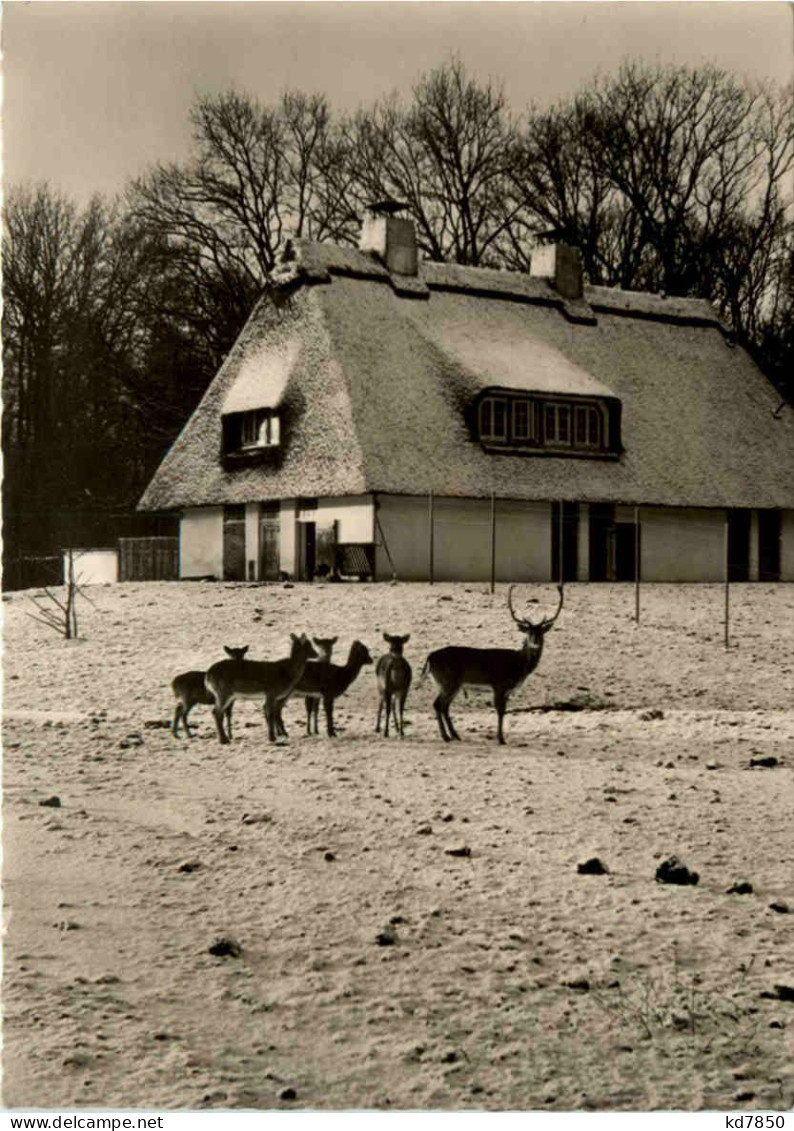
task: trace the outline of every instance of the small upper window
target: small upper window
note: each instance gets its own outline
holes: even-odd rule
[[[248,453],[267,448],[276,447],[280,445],[280,419],[278,413],[265,409],[244,412],[226,418],[225,431],[225,448],[228,453]]]

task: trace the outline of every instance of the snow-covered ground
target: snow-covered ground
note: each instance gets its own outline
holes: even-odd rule
[[[790,1108],[794,1103],[794,1006],[776,986],[794,986],[794,586],[753,585],[732,588],[732,649],[724,651],[720,586],[646,586],[637,627],[631,586],[570,585],[539,667],[512,701],[503,748],[495,744],[495,715],[483,693],[458,698],[451,712],[464,741],[443,744],[432,712],[433,684],[417,680],[428,650],[449,643],[518,646],[503,588],[469,585],[248,585],[153,583],[97,587],[80,606],[82,639],[68,643],[25,615],[34,609],[24,592],[5,596],[4,845],[5,948],[4,1103],[16,1107],[643,1109]],[[335,709],[339,737],[304,737],[301,702],[287,705],[288,743],[271,746],[256,704],[236,704],[234,742],[220,746],[208,706],[194,709],[194,741],[172,738],[170,678],[223,657],[222,645],[250,645],[250,658],[286,656],[291,631],[340,636],[334,659],[342,663],[354,638],[381,655],[383,631],[412,634],[405,653],[415,669],[405,741],[374,735],[377,694],[373,667],[366,669]],[[514,603],[536,618],[556,607],[554,586],[519,586]],[[655,883],[656,867],[673,853],[700,875],[697,887]],[[222,935],[240,943],[239,955],[215,956],[207,949]],[[597,855],[610,871],[604,875],[579,875],[577,864]],[[753,885],[749,894],[726,893],[740,879]],[[751,759],[772,756],[778,765],[750,768]]]

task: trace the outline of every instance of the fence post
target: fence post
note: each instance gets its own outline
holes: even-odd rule
[[[724,595],[725,599],[724,612],[724,644],[726,649],[730,647],[729,640],[729,605],[730,591],[729,535],[729,522],[726,516],[724,538],[724,586],[725,590]]]
[[[432,489],[429,491],[428,500],[429,508],[428,512],[429,526],[429,581],[430,585],[434,585],[434,497]]]
[[[640,591],[641,561],[640,552],[641,548],[640,539],[640,510],[639,506],[635,506],[634,511],[634,545],[635,567],[635,620],[638,625],[640,621]]]
[[[558,529],[559,533],[558,542],[559,576],[558,580],[560,584],[564,584],[564,502],[560,499],[559,506],[559,514]]]
[[[495,591],[496,553],[496,506],[495,493],[491,492],[491,499],[490,526],[490,591],[492,595]]]

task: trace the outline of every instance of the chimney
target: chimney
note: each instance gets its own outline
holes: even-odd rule
[[[564,298],[572,300],[583,298],[583,273],[581,255],[578,249],[563,243],[557,243],[535,249],[532,254],[530,272],[530,276],[546,278],[550,283]]]
[[[412,276],[418,275],[418,257],[415,231],[412,219],[395,214],[405,210],[407,205],[389,200],[368,206],[363,216],[359,244],[360,250],[377,256],[385,265],[390,273]]]

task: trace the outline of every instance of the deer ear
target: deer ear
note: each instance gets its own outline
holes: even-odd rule
[[[294,632],[290,634],[292,642],[298,642],[299,639]]]
[[[408,634],[404,636],[403,635],[402,640],[403,644],[407,643],[410,639],[412,634]]]
[[[338,636],[334,636],[334,637],[329,639],[328,643],[331,645],[335,645],[338,640]]]
[[[233,659],[234,657],[234,649],[224,645],[224,650],[229,657]]]
[[[387,643],[391,643],[391,638],[389,634],[385,632],[383,632],[383,638]]]
[[[240,658],[244,657],[247,653],[249,649],[249,646],[245,646],[240,649]]]

